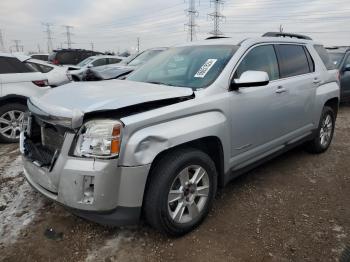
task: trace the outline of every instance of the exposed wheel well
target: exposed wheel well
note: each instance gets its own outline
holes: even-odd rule
[[[79,77],[75,76],[76,75],[72,75],[72,80],[76,82],[80,82],[80,81]]]
[[[224,186],[224,157],[222,144],[219,138],[215,137],[206,137],[192,141],[173,147],[158,154],[152,163],[150,171],[150,175],[152,173],[152,169],[156,166],[158,162],[162,161],[163,157],[165,157],[168,153],[181,148],[194,148],[202,151],[209,155],[210,158],[214,161],[218,174],[218,186]],[[151,179],[151,175],[147,178],[146,189]]]
[[[10,97],[5,97],[1,99],[0,100],[1,104],[5,104],[16,103],[22,104],[26,106],[27,106],[27,99],[26,97],[18,96],[8,96]]]
[[[339,107],[339,99],[337,98],[333,98],[329,100],[325,103],[325,106],[327,106],[331,108],[332,108],[335,113],[335,115],[337,115]]]

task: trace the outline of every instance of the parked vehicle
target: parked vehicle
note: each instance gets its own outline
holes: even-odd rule
[[[340,75],[341,100],[342,101],[349,101],[350,97],[350,47],[334,47],[330,48],[327,48],[328,51],[331,59],[334,64],[339,71]]]
[[[41,60],[47,62],[49,61],[49,54],[33,54],[32,53],[31,58],[38,60]]]
[[[125,77],[132,72],[153,58],[160,53],[166,50],[168,48],[153,48],[145,51],[129,59],[122,64],[99,67],[93,68],[86,70],[84,75],[82,79],[85,81],[94,81],[107,80],[116,79],[120,77]]]
[[[123,61],[125,57],[114,56],[108,55],[97,55],[99,56],[94,56],[87,58],[81,62],[75,67],[77,68],[71,68],[70,72],[69,73],[74,81],[81,81],[84,74],[88,69],[93,68],[102,67],[108,65],[113,65],[118,64]]]
[[[339,98],[339,89],[336,70],[327,68],[324,48],[307,37],[282,33],[270,33],[262,37],[244,40],[238,45],[233,44],[233,39],[216,39],[180,45],[163,52],[130,75],[128,79],[86,83],[73,83],[51,91],[39,98],[31,98],[28,103],[31,114],[27,121],[28,125],[21,135],[21,151],[23,155],[25,177],[33,187],[47,197],[69,208],[79,216],[108,225],[123,225],[137,222],[141,215],[155,228],[170,235],[179,236],[191,231],[200,224],[207,215],[214,200],[218,186],[222,187],[238,175],[304,142],[311,153],[324,153],[331,144],[338,110]]]
[[[42,73],[48,81],[48,83],[51,87],[55,87],[63,85],[68,83],[71,81],[71,77],[68,73],[68,67],[56,66],[40,60],[29,58],[28,59],[24,61],[25,64],[29,66],[36,71]]]
[[[0,54],[0,142],[4,142],[9,143],[18,142],[20,134],[20,128],[24,115],[24,113],[27,109],[27,97],[34,96],[42,95],[48,88],[48,84],[47,80],[43,74],[36,72],[30,67],[23,63],[17,58],[10,54]]]
[[[89,57],[98,55],[102,55],[102,53],[88,50],[80,49],[58,49],[60,50],[55,50],[50,54],[49,58],[49,62],[50,62],[56,65],[76,65],[80,63],[82,61]]]

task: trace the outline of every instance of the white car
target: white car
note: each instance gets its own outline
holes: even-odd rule
[[[0,81],[1,85],[0,92],[0,142],[10,143],[19,141],[20,132],[20,128],[24,115],[24,113],[27,109],[27,98],[34,96],[40,96],[46,92],[49,89],[48,82],[45,75],[39,72],[34,71],[31,67],[21,62],[18,58],[13,55],[0,53]]]
[[[63,85],[69,83],[71,80],[70,76],[68,73],[68,67],[59,66],[53,65],[43,61],[35,59],[29,58],[28,60],[22,61],[34,69],[34,70],[42,73],[47,77],[49,84],[51,87],[55,87]]]
[[[73,81],[81,81],[84,75],[85,71],[91,68],[109,65],[114,64],[118,64],[124,61],[125,57],[106,55],[99,55],[97,56],[93,56],[86,59],[81,62],[76,66],[70,66],[69,74],[71,75]]]

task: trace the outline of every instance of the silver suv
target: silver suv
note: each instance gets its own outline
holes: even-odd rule
[[[31,98],[28,104],[30,112],[21,135],[21,151],[23,155],[25,177],[34,188],[47,197],[63,205],[79,216],[107,225],[122,225],[135,223],[142,217],[155,228],[170,235],[179,236],[192,230],[201,223],[208,213],[217,191],[238,175],[277,155],[303,143],[311,153],[321,153],[327,150],[332,140],[339,103],[339,87],[336,70],[328,70],[329,57],[317,54],[323,47],[304,36],[270,33],[263,37],[245,40],[236,46],[231,39],[217,39],[176,46],[162,53],[133,73],[125,80],[116,80],[101,82],[73,83],[51,91],[39,98]]]

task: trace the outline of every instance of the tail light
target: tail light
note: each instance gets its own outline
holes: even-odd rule
[[[48,80],[36,80],[38,81],[33,81],[33,85],[34,84],[39,87],[45,87],[49,85]]]
[[[59,65],[60,64],[58,60],[56,59],[55,59],[51,62],[55,65]]]

